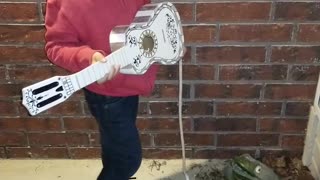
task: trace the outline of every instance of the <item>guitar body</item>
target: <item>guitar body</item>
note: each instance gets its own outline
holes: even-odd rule
[[[130,52],[131,63],[126,67],[121,69],[120,72],[128,74],[143,74],[149,67],[152,63],[157,62],[166,65],[173,64],[180,60],[183,54],[183,47],[184,39],[179,15],[174,6],[170,3],[161,3],[157,4],[149,4],[142,7],[137,13],[132,23],[128,26],[118,26],[113,29],[110,34],[110,45],[113,52],[123,47],[127,47],[128,48],[127,52]]]
[[[153,63],[157,63],[165,65],[169,65],[177,63],[182,58],[184,49],[184,38],[179,15],[172,3],[164,2],[163,3],[149,4],[143,6],[137,13],[132,23],[127,26],[116,26],[112,31],[109,36],[112,53],[106,57],[106,63],[98,62],[93,64],[77,73],[66,76],[56,76],[31,85],[22,89],[22,103],[29,112],[30,115],[35,115],[52,107],[64,101],[76,91],[88,85],[97,81],[108,73],[112,64],[120,64],[120,73],[138,75],[144,74]]]

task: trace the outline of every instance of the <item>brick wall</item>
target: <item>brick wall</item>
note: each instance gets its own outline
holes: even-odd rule
[[[258,1],[233,1],[177,1],[176,5],[182,18],[188,51],[184,59],[183,84],[183,119],[188,158],[224,158],[246,152],[259,156],[271,153],[280,153],[299,154],[302,150],[309,107],[314,97],[318,74],[320,69],[320,4],[317,0],[301,1],[262,0]],[[86,158],[99,157],[100,150],[97,129],[94,119],[90,116],[81,91],[72,96],[69,100],[45,112],[33,117],[29,117],[21,102],[21,89],[26,86],[56,75],[67,75],[65,71],[49,64],[43,51],[45,30],[43,24],[45,0],[9,0],[0,2],[0,158]],[[138,122],[144,149],[144,158],[181,158],[178,118],[178,67],[174,66],[161,66],[154,92],[151,97],[141,99]]]

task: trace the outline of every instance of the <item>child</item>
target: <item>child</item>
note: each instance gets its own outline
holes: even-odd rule
[[[111,72],[97,82],[90,85],[84,88],[85,97],[91,112],[97,121],[99,128],[102,153],[101,155],[103,166],[97,180],[127,180],[134,175],[140,166],[142,158],[141,146],[138,131],[135,124],[138,110],[139,96],[146,96],[150,94],[154,86],[154,83],[158,69],[158,65],[153,64],[144,75],[129,75],[119,73],[119,66],[115,65],[111,68]],[[45,22],[46,32],[45,37],[46,41],[45,50],[50,61],[56,65],[65,69],[72,73],[78,72],[91,64],[101,60],[110,53],[109,35],[113,27],[117,25],[125,25],[130,24],[139,8],[151,0],[47,0]]]

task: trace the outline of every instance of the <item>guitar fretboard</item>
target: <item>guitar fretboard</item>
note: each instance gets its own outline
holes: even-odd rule
[[[126,66],[131,63],[130,62],[126,53],[125,47],[123,47],[105,57],[106,58],[106,62],[99,62],[95,63],[80,71],[70,76],[70,80],[72,83],[74,91],[76,91],[93,83],[102,78],[108,73],[110,72],[110,68],[112,68],[112,65],[119,64],[121,68],[122,67]]]

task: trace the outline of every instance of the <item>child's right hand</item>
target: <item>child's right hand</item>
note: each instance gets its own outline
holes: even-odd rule
[[[108,73],[102,78],[98,80],[97,81],[98,84],[101,84],[107,81],[112,79],[119,73],[120,69],[120,65],[114,65],[110,68],[110,72]],[[101,62],[105,63],[106,61],[106,60],[103,55],[99,52],[95,52],[92,56],[92,60],[91,62],[92,64],[97,62]]]

